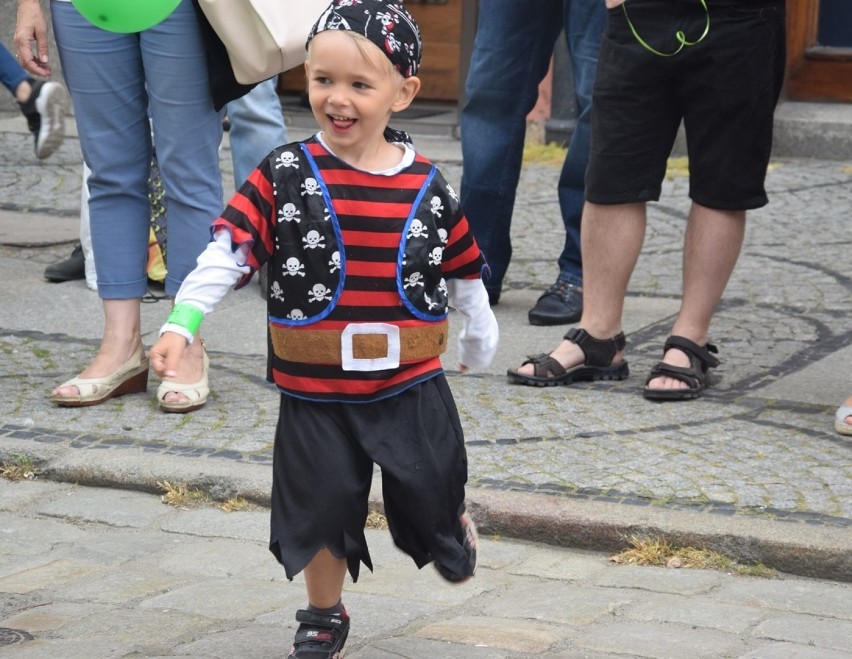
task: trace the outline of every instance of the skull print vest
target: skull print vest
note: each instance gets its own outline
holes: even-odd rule
[[[268,306],[270,321],[286,326],[295,327],[316,323],[328,317],[335,308],[344,289],[347,275],[344,239],[335,205],[322,171],[305,143],[286,145],[272,154],[276,224],[274,228],[275,251],[270,263]],[[443,249],[447,243],[452,204],[447,190],[434,181],[437,169],[433,166],[412,203],[399,238],[395,267],[397,292],[403,305],[414,318],[433,322],[445,320],[448,309],[447,289],[441,267]],[[379,185],[370,192],[382,189]]]

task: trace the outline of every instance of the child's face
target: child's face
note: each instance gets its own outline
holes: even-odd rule
[[[329,30],[319,34],[312,40],[309,59],[306,65],[309,98],[313,113],[323,132],[323,137],[331,149],[341,157],[384,144],[383,132],[392,114],[408,106],[419,88],[419,80],[415,78],[404,78],[395,71],[386,57],[375,45],[366,41],[356,42],[348,32],[337,30]]]

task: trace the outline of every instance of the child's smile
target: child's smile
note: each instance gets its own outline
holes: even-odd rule
[[[400,150],[385,141],[383,134],[392,113],[405,108],[419,89],[419,81],[416,77],[404,78],[395,70],[381,50],[369,41],[356,41],[350,32],[335,30],[323,31],[312,39],[306,68],[310,105],[328,146],[337,156],[354,166],[373,171],[394,167],[400,161]]]

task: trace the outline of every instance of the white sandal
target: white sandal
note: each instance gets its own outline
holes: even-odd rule
[[[204,343],[202,341],[203,363],[201,379],[195,383],[183,384],[170,381],[162,381],[157,390],[157,396],[159,407],[163,412],[184,414],[199,409],[206,404],[210,392],[208,379],[209,361]],[[182,394],[187,400],[175,401],[166,401],[165,396],[170,392]]]
[[[835,429],[837,433],[848,436],[852,436],[852,424],[846,423],[846,418],[852,415],[852,406],[842,406],[837,409],[835,420]]]
[[[149,362],[140,344],[130,359],[115,372],[107,376],[98,378],[85,378],[75,377],[61,384],[59,388],[74,386],[78,388],[78,396],[64,396],[52,395],[52,401],[61,407],[80,407],[97,405],[109,399],[131,393],[144,393],[147,389]]]

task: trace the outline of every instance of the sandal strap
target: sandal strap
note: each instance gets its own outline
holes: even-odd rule
[[[709,368],[717,367],[721,362],[710,353],[718,354],[718,348],[713,344],[708,342],[704,348],[700,346],[685,337],[673,335],[666,340],[664,347],[664,353],[670,348],[676,348],[684,352],[689,356],[694,357],[701,362],[701,369],[705,374]]]
[[[652,368],[645,382],[646,387],[653,379],[663,376],[672,378],[681,381],[687,385],[688,389],[693,390],[703,387],[705,383],[705,374],[697,371],[690,367],[681,367],[675,366],[662,362],[658,362]]]
[[[592,336],[585,330],[581,328],[572,328],[565,334],[563,338],[572,342],[579,346],[585,356],[584,365],[602,367],[609,367],[617,353],[626,347],[626,339],[623,331],[609,339],[598,339]]]
[[[565,368],[556,360],[546,353],[539,353],[535,355],[529,355],[522,365],[533,364],[534,368],[534,375],[539,378],[558,377],[564,375],[566,372]]]

